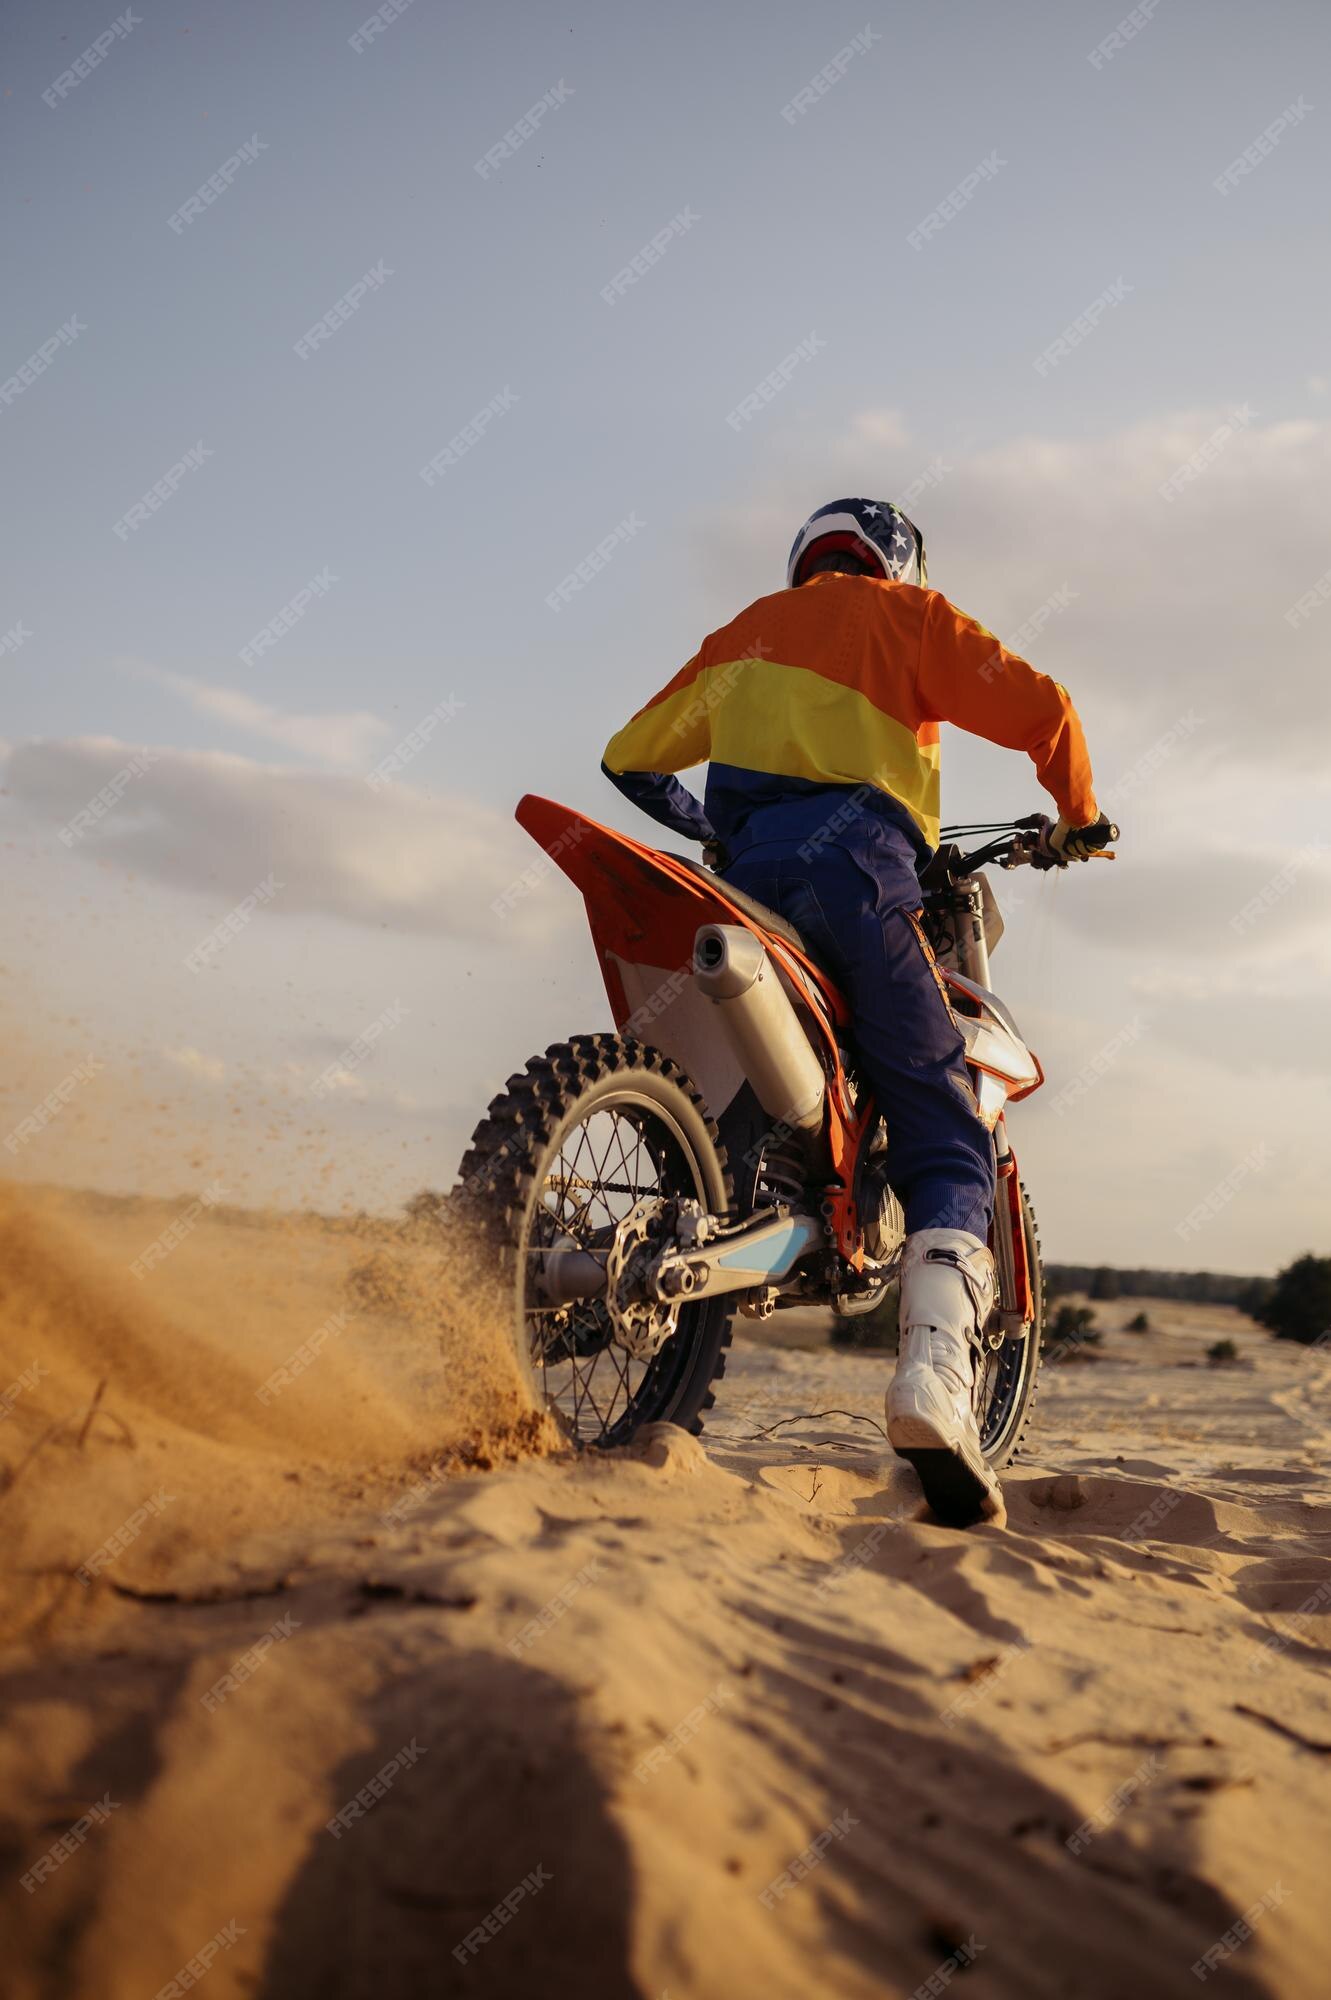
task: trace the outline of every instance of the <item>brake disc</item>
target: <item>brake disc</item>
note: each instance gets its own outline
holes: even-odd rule
[[[615,1342],[635,1359],[652,1359],[676,1329],[679,1307],[651,1296],[649,1273],[664,1246],[669,1203],[660,1196],[641,1199],[619,1225],[607,1257],[605,1302],[610,1318]]]

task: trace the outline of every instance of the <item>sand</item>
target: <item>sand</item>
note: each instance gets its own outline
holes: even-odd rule
[[[15,2000],[142,2000],[203,1985],[205,1996],[610,1995],[696,2000],[963,1992],[971,1996],[1157,1996],[1197,1990],[1293,1996],[1326,1991],[1323,1919],[1331,1713],[1331,1363],[1270,1340],[1232,1312],[1146,1303],[1157,1333],[1119,1332],[1141,1300],[1101,1308],[1103,1351],[1047,1371],[1028,1454],[1007,1477],[1008,1525],[954,1534],[921,1517],[917,1488],[875,1430],[890,1357],[740,1339],[703,1442],[662,1429],[625,1454],[570,1459],[529,1409],[474,1279],[456,1286],[431,1243],[376,1226],[31,1192],[0,1197],[0,1608],[7,1640],[0,1662],[0,1988]],[[187,1232],[140,1280],[129,1265],[194,1213]],[[1206,1346],[1230,1336],[1240,1361],[1209,1365]]]

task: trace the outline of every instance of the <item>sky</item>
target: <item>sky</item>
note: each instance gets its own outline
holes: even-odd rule
[[[129,8],[96,2],[10,12],[0,62],[6,288],[0,375],[3,950],[0,1171],[163,1193],[221,1180],[235,1200],[390,1207],[421,1185],[446,1186],[485,1102],[533,1052],[610,1020],[576,891],[554,872],[503,917],[491,907],[535,854],[511,812],[530,789],[653,839],[598,771],[604,742],[721,623],[776,587],[801,520],[839,493],[906,500],[928,536],[931,582],[1072,690],[1121,840],[1117,862],[997,884],[1009,923],[992,971],[1049,1077],[1010,1123],[1051,1257],[1264,1272],[1306,1249],[1330,1252],[1328,741],[1331,737],[1331,278],[1324,205],[1331,174],[1331,21],[1322,0],[1139,0],[932,0],[909,10],[755,4],[408,5],[371,14],[366,0]],[[1026,760],[945,729],[944,818],[1011,816],[1046,805]],[[559,585],[619,529],[604,565],[577,590]]]

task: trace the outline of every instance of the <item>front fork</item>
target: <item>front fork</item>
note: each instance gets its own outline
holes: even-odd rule
[[[998,1325],[1004,1338],[1020,1338],[1027,1332],[1034,1317],[1033,1288],[1017,1164],[1007,1138],[1005,1117],[1000,1116],[994,1131],[996,1163],[996,1191],[991,1243],[996,1268]]]

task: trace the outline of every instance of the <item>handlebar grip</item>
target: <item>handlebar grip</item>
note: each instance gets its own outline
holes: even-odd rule
[[[1089,848],[1098,851],[1110,845],[1120,838],[1120,828],[1115,824],[1107,823],[1090,827],[1079,831],[1079,838]]]

